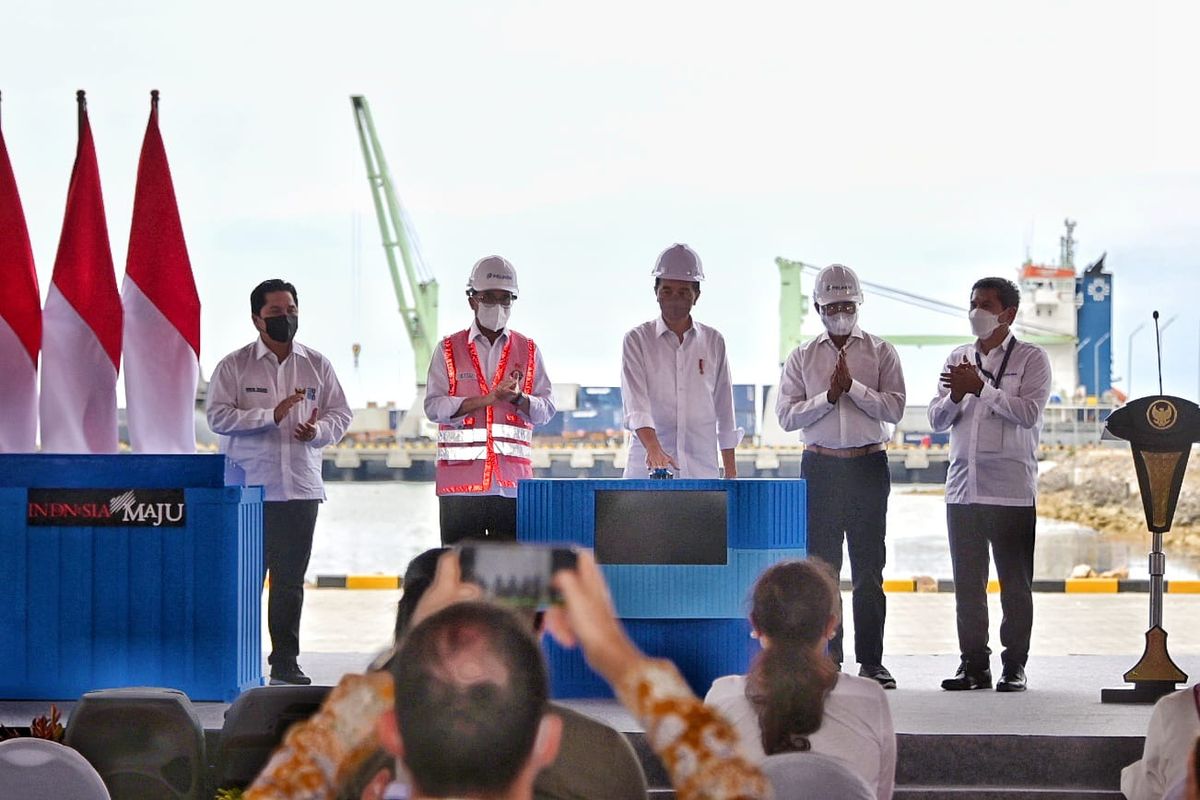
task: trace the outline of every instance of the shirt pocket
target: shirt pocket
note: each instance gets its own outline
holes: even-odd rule
[[[977,437],[977,452],[996,453],[1003,451],[1005,435],[1004,431],[1005,425],[1004,420],[993,412],[989,410],[984,413],[979,423]]]

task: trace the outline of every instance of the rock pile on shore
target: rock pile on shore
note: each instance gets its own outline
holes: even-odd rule
[[[1144,535],[1147,530],[1132,457],[1128,449],[1103,447],[1077,450],[1048,455],[1039,478],[1038,514],[1043,516],[1078,523],[1106,533],[1123,536]],[[1200,552],[1200,455],[1194,453],[1189,461],[1171,530],[1164,537],[1166,542],[1193,552]]]

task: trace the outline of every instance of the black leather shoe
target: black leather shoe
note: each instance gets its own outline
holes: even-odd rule
[[[946,691],[959,691],[987,689],[992,688],[992,677],[989,669],[985,668],[981,670],[970,669],[966,664],[960,664],[955,677],[943,680],[940,686]]]
[[[311,685],[311,679],[303,673],[297,664],[281,665],[273,666],[271,670],[269,684],[272,685]]]
[[[876,664],[877,665],[861,665],[858,673],[860,677],[868,678],[877,682],[885,689],[895,689],[897,684],[894,678],[884,666]]]
[[[997,692],[1022,692],[1026,690],[1027,686],[1027,680],[1025,672],[1022,666],[1018,665],[1005,665],[1003,669],[1001,680],[995,686]]]

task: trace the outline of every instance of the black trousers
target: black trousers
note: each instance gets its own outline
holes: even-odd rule
[[[982,669],[990,666],[989,624],[986,592],[989,572],[989,544],[999,580],[1003,619],[1000,629],[1003,664],[1025,666],[1028,657],[1033,616],[1032,588],[1036,521],[1036,508],[972,504],[947,504],[947,519],[955,592],[958,637],[962,660],[971,668]]]
[[[264,574],[269,572],[268,625],[272,646],[269,662],[272,666],[287,666],[296,664],[299,652],[299,630],[304,594],[303,583],[311,553],[314,529],[320,500],[289,500],[263,503],[264,553]]]
[[[855,636],[855,655],[858,663],[874,665],[882,662],[884,628],[886,616],[886,598],[882,586],[882,573],[886,560],[885,540],[887,503],[890,492],[890,478],[886,451],[845,459],[807,451],[802,455],[801,476],[807,483],[807,549],[810,556],[816,556],[828,562],[840,576],[844,536],[849,554],[853,589],[852,599]],[[830,643],[829,654],[839,665],[843,660],[842,629],[840,625],[836,635]]]
[[[441,539],[443,545],[451,545],[464,540],[515,541],[517,533],[517,499],[494,495],[444,495],[439,497],[439,508]]]

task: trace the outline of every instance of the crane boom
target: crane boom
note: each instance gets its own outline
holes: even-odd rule
[[[351,97],[355,120],[386,257],[399,310],[413,349],[417,385],[422,388],[426,382],[426,371],[433,354],[434,340],[437,334],[438,290],[437,282],[424,267],[413,235],[394,187],[366,98],[358,94]],[[401,262],[404,270],[403,280],[400,271]]]

